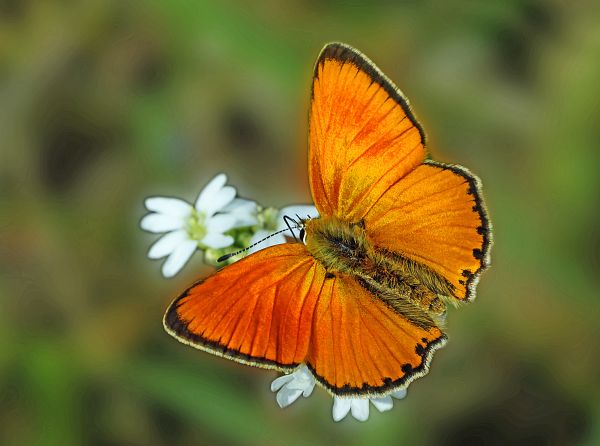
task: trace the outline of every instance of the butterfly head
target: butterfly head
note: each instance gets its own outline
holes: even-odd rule
[[[306,223],[314,219],[310,216],[308,214],[306,218],[300,217],[297,213],[295,219],[286,215],[283,218],[289,230],[296,241],[299,241],[306,245]],[[294,229],[298,231],[298,238],[295,234]]]

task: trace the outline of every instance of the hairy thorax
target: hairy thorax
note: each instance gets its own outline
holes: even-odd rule
[[[340,273],[352,276],[367,290],[419,326],[426,327],[442,324],[446,306],[442,298],[452,294],[452,285],[429,268],[405,257],[400,253],[394,253],[374,246],[368,238],[364,222],[352,223],[345,222],[331,217],[308,220],[305,224],[306,236],[305,240],[308,251],[327,269],[327,278],[333,278]]]

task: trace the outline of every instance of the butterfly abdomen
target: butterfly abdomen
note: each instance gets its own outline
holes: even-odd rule
[[[341,273],[353,276],[365,289],[419,326],[427,327],[437,324],[447,307],[437,294],[447,294],[450,290],[449,285],[444,285],[442,279],[401,256],[374,247],[369,240],[363,223],[349,223],[330,217],[323,217],[306,222],[306,242],[309,252],[326,268],[329,278]]]

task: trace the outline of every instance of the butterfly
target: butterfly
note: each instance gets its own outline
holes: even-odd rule
[[[311,193],[320,217],[302,220],[302,242],[281,244],[258,251],[193,284],[171,303],[163,319],[167,332],[185,344],[248,365],[290,372],[305,363],[318,382],[335,396],[384,396],[407,387],[414,379],[427,373],[434,351],[446,343],[444,323],[447,305],[473,301],[479,276],[490,264],[491,226],[483,200],[480,180],[465,167],[431,161],[425,148],[425,134],[401,91],[362,53],[343,43],[330,43],[322,50],[314,69],[310,113],[308,174]]]

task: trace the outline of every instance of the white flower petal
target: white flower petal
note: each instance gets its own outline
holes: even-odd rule
[[[369,416],[369,398],[351,398],[351,410],[352,416],[356,419],[360,421],[366,421]]]
[[[227,178],[224,174],[219,174],[202,190],[195,204],[196,210],[203,213],[208,217],[212,217],[217,212],[232,202],[236,194],[235,188],[225,185]]]
[[[216,232],[223,233],[234,227],[236,221],[235,217],[230,215],[224,214],[219,214],[207,219],[205,226],[210,233]]]
[[[246,212],[250,211],[256,207],[257,205],[255,201],[242,198],[236,198],[223,209],[224,212],[232,212],[239,211]]]
[[[258,219],[254,216],[236,216],[236,221],[233,227],[236,228],[248,227],[256,225],[258,223]]]
[[[397,399],[402,399],[406,397],[407,393],[407,389],[406,388],[397,391],[391,394],[391,396]]]
[[[258,220],[256,216],[254,215],[233,215],[237,218],[233,227],[235,228],[250,227],[258,224]]]
[[[318,218],[319,214],[315,206],[309,205],[294,205],[290,206],[287,206],[281,209],[278,214],[278,230],[286,228],[287,226],[283,218],[286,215],[294,219],[298,217],[305,219],[308,217],[314,218]]]
[[[177,216],[151,213],[142,218],[140,225],[143,230],[156,233],[171,231],[183,228],[185,221],[183,218]]]
[[[304,387],[303,390],[303,397],[309,397],[312,393],[315,387],[316,381],[313,375],[304,363],[295,373],[297,377],[298,381],[302,382]]]
[[[346,416],[350,410],[351,406],[351,398],[346,398],[334,397],[334,401],[332,413],[334,421],[339,421],[346,417]]]
[[[162,272],[165,277],[173,277],[178,272],[179,272],[192,255],[197,247],[197,242],[190,240],[185,240],[177,246],[177,247],[169,256],[163,265]]]
[[[296,389],[291,389],[286,386],[277,392],[276,398],[278,405],[282,408],[287,407],[298,399],[302,395],[302,390]]]
[[[292,373],[287,375],[282,376],[274,380],[271,385],[271,391],[278,391],[276,397],[278,405],[283,408],[291,404],[295,401],[302,395],[308,397],[312,392],[316,382],[312,374],[306,365],[302,365]]]
[[[312,393],[315,387],[315,383],[313,380],[312,384],[307,387],[303,390],[303,396],[305,397],[309,397]]]
[[[162,214],[176,216],[184,218],[190,215],[192,208],[190,204],[180,199],[167,197],[150,197],[145,200],[145,205],[148,210]]]
[[[188,238],[186,231],[181,229],[166,234],[157,240],[151,247],[148,253],[148,257],[151,259],[158,259],[166,256],[173,252],[179,244]]]
[[[311,382],[315,382],[315,380],[314,376],[306,364],[302,364],[295,372],[301,379],[310,381]]]
[[[290,383],[287,384],[287,387],[293,389],[298,389],[304,391],[311,388],[315,386],[315,380],[312,374],[305,365],[303,365],[292,373],[293,379]]]
[[[220,211],[231,202],[234,198],[236,194],[236,188],[229,186],[225,186],[219,191],[215,194],[210,197],[206,205],[202,210],[207,217],[212,217],[215,213]]]
[[[292,374],[286,374],[288,375],[283,375],[275,379],[271,384],[271,391],[274,392],[278,391],[278,390],[286,384],[293,380],[294,378]]]
[[[233,237],[224,235],[219,233],[208,233],[201,241],[202,244],[210,248],[217,249],[223,248],[233,245],[234,241]]]
[[[236,218],[235,227],[252,226],[258,224],[257,213],[257,202],[240,198],[236,198],[220,211],[233,215]]]
[[[204,210],[209,202],[211,201],[213,196],[219,192],[226,183],[227,179],[226,174],[218,174],[206,185],[200,193],[195,203],[195,208],[199,211]]]
[[[384,412],[392,409],[393,407],[393,402],[392,397],[388,395],[389,396],[378,398],[371,398],[370,400],[372,404],[376,407],[379,412]]]

